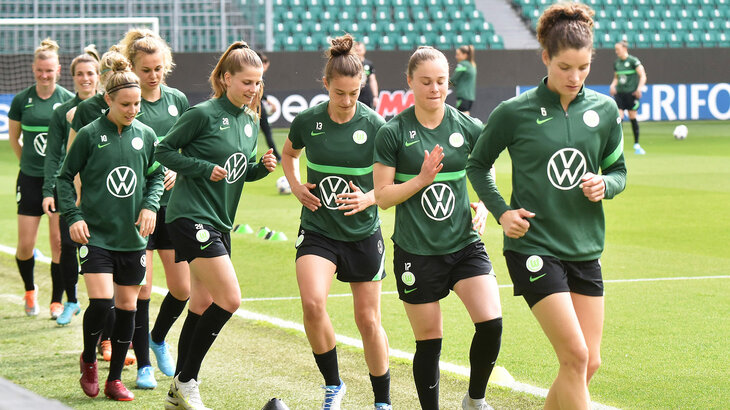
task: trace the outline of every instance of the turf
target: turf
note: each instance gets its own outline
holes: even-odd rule
[[[727,383],[727,345],[730,278],[666,281],[614,282],[610,280],[693,277],[729,275],[727,245],[730,238],[730,183],[730,126],[725,122],[690,122],[688,140],[676,142],[670,134],[676,123],[641,123],[642,145],[647,151],[647,156],[633,155],[630,127],[626,127],[627,191],[605,204],[607,223],[607,245],[602,259],[606,286],[606,320],[603,345],[603,365],[591,383],[592,401],[624,408],[724,408],[730,399]],[[224,330],[203,366],[203,396],[211,407],[260,408],[269,397],[280,396],[293,408],[313,408],[320,399],[320,379],[304,336],[298,333],[235,319]],[[18,299],[13,303],[4,295],[0,311],[3,327],[12,330],[0,337],[0,374],[47,397],[56,398],[75,407],[105,407],[110,402],[85,398],[78,388],[76,362],[80,348],[80,319],[65,329],[56,329],[49,320],[26,320]],[[244,298],[297,297],[293,259],[300,207],[293,196],[278,196],[274,185],[280,170],[270,177],[246,186],[236,222],[284,232],[290,240],[282,242],[263,241],[251,235],[233,234],[233,256]],[[491,218],[483,239],[497,271],[505,323],[502,349],[497,364],[506,367],[516,379],[546,389],[558,370],[553,351],[523,301],[513,296],[501,251],[501,229]],[[468,366],[467,354],[473,328],[461,303],[452,295],[443,301],[445,336],[442,360]],[[383,286],[383,322],[392,348],[413,352],[413,336],[396,294],[393,277],[387,277]],[[7,146],[0,148],[0,185],[7,187],[0,194],[0,220],[7,228],[0,232],[1,244],[15,245],[16,225],[13,201],[17,162]],[[357,349],[340,347],[343,378],[348,382],[347,408],[364,408],[371,398],[362,355]],[[241,308],[301,323],[301,309],[298,299],[278,300],[245,300]],[[398,360],[393,366],[393,398],[400,408],[417,408],[409,365]],[[352,337],[359,337],[352,316],[352,299],[348,297],[329,298],[328,307],[337,333]],[[543,399],[490,387],[490,401],[498,408],[539,408]],[[442,373],[442,408],[456,408],[466,386],[466,379]],[[12,257],[0,258],[0,282],[5,295],[20,295],[21,286]],[[139,398],[131,406],[160,405],[169,378],[158,375],[161,387],[152,392],[135,391]],[[498,184],[504,195],[509,196],[510,164],[505,154],[497,162]],[[42,306],[47,306],[48,269],[39,263],[37,271],[42,291]],[[384,237],[392,234],[394,211],[381,212]],[[37,246],[47,255],[47,230],[43,223]],[[335,281],[332,294],[347,294],[350,288]],[[124,371],[124,380],[133,386],[134,372]],[[286,131],[277,130],[275,137],[281,146]],[[151,311],[154,318],[160,298],[155,295]],[[158,273],[153,282],[162,287],[165,279]],[[174,341],[179,331],[177,326],[170,334]]]

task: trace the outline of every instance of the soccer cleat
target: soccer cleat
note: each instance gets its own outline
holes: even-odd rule
[[[462,401],[462,410],[494,410],[489,404],[487,404],[484,398],[478,399],[472,399],[467,392],[464,397]]]
[[[183,408],[179,405],[179,401],[173,392],[173,389],[174,381],[167,393],[164,406],[165,410],[175,410]]]
[[[26,291],[24,296],[25,306],[25,312],[27,316],[37,316],[39,313],[39,307],[37,302],[38,290],[38,286],[34,284],[34,290]]]
[[[153,389],[157,387],[157,383],[154,374],[154,369],[150,366],[145,366],[137,370],[137,375],[136,384],[137,388],[144,389]]]
[[[167,406],[175,401],[170,399],[177,399],[177,409],[194,410],[209,410],[202,402],[199,391],[199,383],[193,379],[184,383],[179,381],[179,375],[174,377],[166,401],[165,408],[171,409]]]
[[[124,366],[128,366],[132,365],[136,363],[136,357],[133,351],[132,345],[130,343],[130,347],[128,349],[125,359]]]
[[[50,305],[50,313],[51,319],[55,320],[60,316],[64,309],[63,305],[61,303],[57,302],[52,302]]]
[[[175,364],[169,351],[169,345],[164,341],[160,344],[155,343],[152,339],[150,334],[149,339],[149,345],[154,354],[155,355],[158,367],[163,374],[167,376],[173,376],[175,369]]]
[[[76,302],[65,302],[63,312],[59,315],[56,321],[58,325],[63,326],[68,325],[74,315],[78,315],[81,311],[80,304]]]
[[[635,143],[633,147],[635,151],[635,154],[640,155],[645,155],[646,153],[646,151],[639,145],[641,144]]]
[[[120,379],[115,380],[107,380],[105,384],[105,388],[104,392],[107,398],[114,400],[121,401],[130,401],[134,400],[134,394],[124,386]]]
[[[92,397],[96,397],[99,392],[98,376],[97,367],[97,362],[89,363],[84,362],[83,355],[80,358],[80,368],[81,372],[80,383],[82,389],[87,396]]]
[[[375,403],[375,407],[374,405],[375,410],[392,410],[392,405],[387,403]]]
[[[107,362],[111,360],[111,341],[107,339],[108,340],[101,340],[99,344],[98,345],[98,353],[102,356],[103,360]]]
[[[325,391],[325,395],[322,407],[323,410],[339,410],[341,405],[342,400],[346,392],[346,386],[344,382],[340,379],[340,385],[336,386],[322,386]]]

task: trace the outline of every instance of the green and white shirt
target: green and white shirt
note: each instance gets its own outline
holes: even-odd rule
[[[455,252],[478,240],[478,235],[472,228],[472,218],[467,189],[465,168],[467,160],[482,129],[482,123],[447,105],[441,124],[434,129],[425,128],[417,120],[413,106],[406,109],[380,128],[376,137],[375,162],[395,168],[395,183],[402,183],[418,175],[421,169],[425,151],[432,151],[437,143],[444,148],[443,168],[431,184],[396,206],[395,230],[392,239],[400,247],[409,253],[423,255],[443,255]]]
[[[66,150],[70,128],[70,124],[67,120],[66,116],[68,112],[82,101],[77,94],[75,97],[59,106],[54,110],[50,120],[48,134],[47,133],[44,167],[43,197],[53,197],[57,177],[66,154]]]
[[[637,67],[641,66],[639,59],[629,54],[625,60],[617,58],[614,63],[614,68],[617,78],[616,92],[621,93],[633,93],[637,89],[639,82],[639,77],[637,71],[636,72]]]
[[[467,60],[463,60],[455,67],[453,76],[449,79],[454,87],[454,92],[457,100],[466,100],[475,101],[476,77],[477,72],[476,67]]]
[[[99,93],[79,103],[78,105],[71,124],[71,128],[77,133],[82,127],[87,125],[104,115],[109,106],[104,99],[104,93]]]
[[[140,111],[136,117],[136,119],[152,128],[155,132],[159,141],[165,138],[166,134],[180,117],[189,107],[189,103],[186,96],[179,90],[164,85],[160,85],[161,92],[160,99],[151,103],[143,98],[140,105]],[[172,191],[165,190],[160,200],[160,206],[166,206]],[[154,166],[161,166],[157,162]],[[163,167],[163,174],[165,170]]]
[[[36,177],[44,177],[44,160],[47,143],[47,135],[52,114],[57,107],[75,96],[61,85],[56,85],[53,93],[48,99],[41,99],[36,92],[36,85],[32,85],[14,96],[8,114],[8,119],[20,122],[21,126],[23,147],[21,152],[20,169],[25,175]]]
[[[259,118],[247,107],[241,108],[234,106],[224,95],[198,104],[186,111],[169,131],[156,150],[157,161],[178,173],[176,183],[167,206],[166,222],[170,223],[180,218],[186,218],[199,223],[211,225],[223,233],[231,230],[245,181],[253,181],[263,178],[269,173],[265,166],[256,160]],[[209,179],[216,164],[229,172],[224,179],[214,182]]]
[[[302,206],[301,219],[302,227],[333,239],[343,241],[357,241],[367,238],[375,232],[379,225],[377,206],[372,206],[353,215],[345,216],[346,211],[338,210],[338,205],[335,201],[337,195],[351,192],[349,185],[350,180],[365,193],[373,190],[373,156],[376,132],[385,122],[382,117],[358,101],[355,115],[347,123],[339,124],[332,121],[327,111],[329,102],[323,102],[298,114],[292,123],[288,137],[294,149],[306,148],[307,164],[307,182],[315,184],[312,194],[320,198],[322,206],[314,212]]]
[[[163,189],[163,176],[161,169],[151,170],[154,160],[154,150],[157,140],[153,130],[135,119],[130,126],[123,128],[120,135],[117,125],[103,115],[79,131],[67,154],[57,182],[60,209],[69,226],[81,220],[86,222],[90,233],[89,244],[112,251],[134,251],[144,249],[147,243],[147,239],[141,236],[135,223],[142,208],[157,212],[159,208],[158,202]],[[80,209],[75,203],[74,177],[78,172],[82,184]]]
[[[623,137],[621,123],[615,102],[606,96],[584,87],[570,104],[567,111],[563,111],[559,95],[548,89],[544,79],[538,87],[502,103],[493,111],[468,163],[468,176],[477,194],[497,220],[506,210],[523,208],[536,214],[529,221],[530,227],[525,236],[518,239],[504,237],[504,249],[528,255],[546,255],[569,261],[585,261],[599,258],[604,248],[605,228],[602,202],[591,202],[584,195],[580,186],[582,176],[589,171],[598,175],[600,170],[606,186],[605,199],[611,199],[625,189],[626,173],[623,152]],[[509,206],[498,191],[489,171],[493,163],[504,149],[509,150],[512,166],[512,195]]]

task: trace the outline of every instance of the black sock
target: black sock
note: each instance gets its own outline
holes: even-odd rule
[[[78,260],[76,256],[76,247],[62,244],[60,261],[61,271],[63,277],[64,289],[65,290],[68,302],[77,303],[77,285],[79,272],[78,267]]]
[[[187,303],[187,300],[179,300],[172,296],[172,295],[169,291],[161,304],[159,312],[152,330],[150,334],[152,341],[159,344],[164,342],[166,336],[172,326],[184,309]]]
[[[188,310],[187,316],[182,328],[178,343],[178,355],[176,365],[175,375],[178,375],[182,371],[185,359],[188,355],[194,332],[198,322],[201,316]]]
[[[56,302],[61,303],[63,295],[64,289],[64,282],[62,274],[60,267],[60,264],[52,262],[50,268],[52,283],[52,288],[51,303]]]
[[[89,363],[96,362],[96,348],[98,339],[106,321],[107,316],[113,307],[112,299],[89,299],[89,305],[84,313],[83,320],[83,342],[84,346],[83,353],[84,362]]]
[[[101,340],[111,340],[112,335],[114,327],[115,318],[116,316],[115,312],[115,308],[112,304],[112,307],[106,318],[104,325],[103,331],[101,335]],[[111,301],[114,301],[113,297]]]
[[[112,337],[112,354],[110,363],[108,381],[121,379],[121,373],[124,366],[125,359],[133,336],[136,311],[132,311],[116,308],[116,315]]]
[[[388,369],[384,375],[378,376],[374,376],[370,373],[370,379],[372,387],[374,394],[374,403],[384,403],[391,404],[390,397],[390,373]]]
[[[201,316],[196,326],[195,330],[184,366],[179,376],[179,381],[183,382],[187,382],[193,379],[197,380],[199,371],[205,356],[225,324],[233,314],[225,310],[214,303],[212,303]]]
[[[138,369],[151,365],[149,350],[149,341],[148,337],[149,329],[149,307],[150,299],[138,299],[135,320],[134,334],[132,338],[132,343],[137,361]]]
[[[16,257],[16,262],[22,279],[24,283],[25,289],[27,291],[35,289],[34,284],[34,256],[27,260],[21,260]]]
[[[484,398],[488,379],[493,369],[500,350],[502,329],[502,317],[483,322],[475,323],[475,330],[470,350],[470,369],[469,396],[473,399],[479,399]]]
[[[333,348],[333,349],[322,354],[313,353],[317,365],[324,378],[325,385],[330,386],[337,386],[340,384],[340,380],[336,347]]]
[[[638,120],[636,119],[631,119],[630,122],[631,122],[632,130],[633,131],[635,144],[639,144],[639,127]]]
[[[442,338],[416,341],[416,350],[413,361],[413,374],[421,408],[424,410],[439,409],[439,380],[440,376],[439,367],[439,362],[442,343]]]

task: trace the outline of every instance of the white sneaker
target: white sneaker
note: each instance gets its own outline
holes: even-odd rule
[[[344,382],[340,380],[340,386],[322,386],[325,391],[325,395],[322,407],[322,410],[340,410],[341,403],[344,396],[346,392],[346,386]]]
[[[635,151],[635,154],[640,155],[645,155],[646,153],[646,151],[637,143],[635,143],[633,147]]]
[[[179,381],[179,375],[174,378],[165,402],[165,408],[168,410],[176,409],[195,410],[209,410],[202,402],[199,391],[199,383],[193,379],[184,383]]]
[[[487,404],[484,398],[480,399],[471,399],[467,391],[462,401],[462,410],[494,410],[489,404]]]

